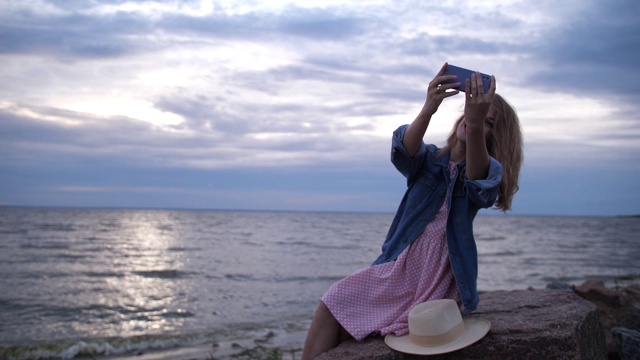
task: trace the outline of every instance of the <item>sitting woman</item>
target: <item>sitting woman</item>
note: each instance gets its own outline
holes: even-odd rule
[[[426,102],[414,121],[397,129],[393,134],[391,156],[393,165],[407,178],[408,188],[401,202],[382,248],[382,252],[372,266],[361,270],[334,284],[322,298],[316,311],[305,342],[302,359],[311,359],[350,338],[361,340],[370,335],[385,335],[391,333],[400,336],[408,333],[408,314],[413,307],[425,301],[445,298],[455,300],[462,311],[468,313],[476,309],[479,299],[476,286],[478,263],[472,223],[479,209],[494,206],[504,211],[510,210],[513,195],[518,189],[518,178],[523,156],[520,124],[515,111],[504,99],[495,93],[496,83],[492,75],[490,89],[485,94],[480,74],[476,73],[465,81],[465,99],[464,114],[456,121],[444,147],[428,146],[422,140],[433,116],[444,99],[456,95],[460,85],[452,75],[444,75],[447,66],[446,62],[428,87]]]

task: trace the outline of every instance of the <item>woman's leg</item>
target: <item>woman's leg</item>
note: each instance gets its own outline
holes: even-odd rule
[[[302,360],[311,360],[322,353],[327,351],[337,346],[343,339],[346,332],[335,318],[326,305],[321,301],[316,310],[306,338],[302,354]]]

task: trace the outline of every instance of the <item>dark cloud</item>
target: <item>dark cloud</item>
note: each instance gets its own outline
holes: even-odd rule
[[[640,12],[640,2],[632,0],[614,0],[612,1],[589,1],[587,5],[573,12],[563,20],[562,25],[549,32],[532,50],[532,54],[536,57],[535,61],[546,65],[544,70],[531,75],[527,82],[550,92],[559,91],[580,94],[595,94],[617,97],[621,96],[637,97],[640,93],[640,72],[637,67],[640,62],[640,22],[638,16]]]
[[[95,9],[101,6],[106,5],[120,5],[132,2],[129,0],[47,0],[47,4],[55,6],[58,10],[67,11],[80,11],[84,10]],[[181,2],[192,3],[196,0],[181,0]]]
[[[149,43],[134,41],[135,37],[152,31],[148,22],[137,16],[120,13],[108,16],[91,16],[78,14],[62,15],[44,15],[31,12],[22,12],[0,16],[0,54],[37,54],[69,59],[84,58],[100,58],[121,56],[149,48]]]
[[[201,36],[227,39],[243,39],[251,41],[270,41],[277,37],[285,36],[284,41],[297,41],[296,38],[302,38],[319,41],[342,41],[354,37],[366,34],[372,20],[346,15],[339,15],[329,10],[313,10],[294,7],[290,7],[281,14],[274,14],[266,12],[252,12],[240,15],[230,15],[223,13],[215,13],[202,17],[196,17],[184,15],[171,15],[163,17],[156,25],[167,33],[184,33],[197,34]]]
[[[52,108],[30,108],[28,112],[43,117],[57,117],[57,121],[42,120],[26,116],[19,116],[7,110],[0,111],[0,142],[3,150],[0,155],[3,164],[38,167],[56,163],[92,167],[96,164],[112,163],[120,166],[165,167],[170,168],[178,166],[215,168],[233,165],[240,167],[267,167],[276,165],[273,160],[283,156],[291,161],[283,161],[280,165],[290,165],[315,163],[340,164],[346,159],[339,154],[350,153],[356,154],[367,152],[366,139],[355,139],[348,135],[348,131],[353,129],[344,124],[328,121],[323,125],[302,126],[304,119],[292,104],[290,109],[285,105],[256,105],[246,110],[250,113],[271,115],[245,118],[231,117],[223,111],[214,109],[208,99],[201,97],[190,100],[186,97],[176,98],[163,101],[162,106],[188,118],[185,123],[174,127],[174,131],[167,131],[140,120],[123,117],[100,117]],[[252,137],[263,133],[276,134],[273,138]],[[226,117],[224,123],[217,116]],[[335,131],[335,135],[326,136]],[[370,130],[366,127],[360,130]],[[278,133],[286,134],[280,137]]]
[[[490,55],[497,54],[505,50],[506,45],[492,39],[488,42],[481,39],[458,35],[431,35],[423,33],[415,37],[403,41],[400,45],[404,53],[419,56],[424,56],[435,53],[450,56],[462,55],[467,54],[476,56],[479,55]]]
[[[285,12],[283,18],[282,22],[278,24],[278,29],[285,34],[301,37],[319,40],[345,40],[356,36],[363,35],[367,32],[369,25],[372,21],[367,19],[337,14],[335,12],[323,9],[302,9],[294,7]]]
[[[349,140],[339,134],[347,134],[356,128],[343,122],[343,117],[379,112],[374,102],[361,102],[353,101],[343,105],[303,104],[281,100],[270,103],[256,103],[249,100],[236,103],[199,95],[190,96],[182,95],[173,95],[156,101],[156,107],[182,116],[186,121],[173,127],[178,130],[194,131],[200,134],[212,133],[217,135],[231,146],[248,148],[266,151],[294,151],[301,155],[305,153],[309,158],[317,158],[318,154],[342,153],[360,140]],[[358,125],[358,131],[374,131],[373,124]],[[258,140],[262,134],[275,134],[275,139]],[[284,134],[280,138],[277,134]]]
[[[35,54],[67,59],[117,57],[144,51],[154,51],[181,41],[198,42],[197,38],[181,40],[170,35],[196,35],[202,37],[201,41],[207,38],[216,38],[224,40],[243,39],[249,41],[269,41],[278,36],[291,37],[290,41],[301,38],[319,41],[339,41],[365,34],[369,20],[343,15],[338,15],[328,10],[310,10],[292,7],[280,15],[254,12],[240,15],[230,15],[220,12],[201,17],[178,14],[165,14],[157,19],[150,18],[138,13],[117,12],[109,15],[100,14],[88,15],[79,11],[97,7],[100,2],[83,6],[84,2],[56,2],[57,7],[68,12],[60,14],[43,14],[30,9],[0,15],[0,54]],[[163,37],[169,34],[170,40]]]
[[[65,118],[68,122],[81,121],[74,124],[63,124],[59,121],[38,120],[25,116],[19,116],[6,111],[0,111],[0,140],[6,150],[5,159],[7,163],[30,163],[34,165],[62,161],[66,162],[89,158],[108,157],[118,153],[127,153],[127,149],[138,147],[140,151],[129,155],[132,159],[143,153],[144,144],[136,140],[142,138],[149,138],[153,131],[149,124],[124,118],[100,118],[72,112],[46,108],[31,108],[30,112],[36,112],[44,116],[55,116],[59,118]]]
[[[159,20],[157,25],[164,33],[172,35],[185,34],[200,36],[206,38],[217,38],[229,40],[245,39],[254,41],[263,40],[269,36],[274,31],[273,16],[267,15],[262,16],[254,13],[250,13],[243,15],[228,15],[223,13],[217,14],[216,13],[203,17],[196,17],[180,14],[172,15],[168,15]]]
[[[229,101],[220,96],[210,97],[203,95],[196,95],[192,97],[188,97],[183,95],[175,94],[176,95],[164,96],[155,102],[155,106],[162,111],[167,111],[182,116],[185,120],[180,124],[173,126],[176,129],[185,129],[197,131],[202,133],[223,132],[232,137],[242,136],[250,132],[250,123],[239,114],[234,114],[231,110]]]

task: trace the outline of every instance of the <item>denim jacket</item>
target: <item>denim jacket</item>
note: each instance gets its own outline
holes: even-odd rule
[[[483,180],[467,180],[464,172],[465,162],[457,165],[457,174],[454,179],[450,179],[449,154],[440,157],[436,156],[437,147],[433,144],[428,146],[422,143],[419,151],[411,158],[401,142],[408,125],[403,125],[394,132],[392,142],[391,159],[393,164],[407,179],[408,188],[400,204],[383,245],[381,254],[373,265],[394,261],[423,231],[427,225],[436,215],[446,199],[450,199],[449,204],[446,231],[450,261],[461,297],[464,312],[468,313],[476,309],[479,299],[477,287],[478,259],[472,224],[479,209],[492,207],[497,198],[499,185],[502,177],[502,165],[496,160],[490,157],[490,165],[487,178]]]

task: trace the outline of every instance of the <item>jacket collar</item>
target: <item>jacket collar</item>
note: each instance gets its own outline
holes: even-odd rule
[[[450,155],[449,151],[442,156],[435,156],[434,163],[441,166],[447,166],[449,162]]]
[[[434,163],[441,166],[448,166],[450,158],[450,153],[448,152],[443,155],[444,156],[438,157],[439,156],[434,157]],[[466,164],[466,160],[462,162],[457,164],[458,167],[463,166]]]

